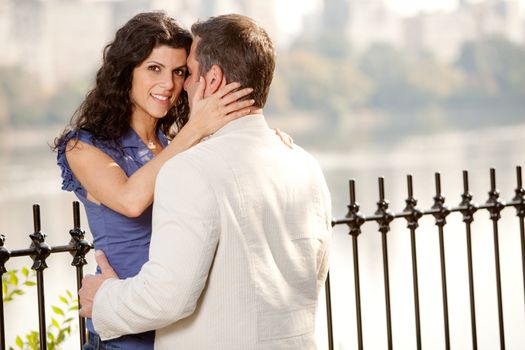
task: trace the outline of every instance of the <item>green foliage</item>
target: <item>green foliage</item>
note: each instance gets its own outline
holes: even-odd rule
[[[47,328],[47,350],[55,350],[60,349],[60,347],[72,332],[72,323],[75,318],[70,316],[78,311],[78,301],[72,297],[72,292],[66,291],[64,295],[59,296],[59,299],[62,304],[60,306],[52,305],[51,307],[55,316],[51,318],[51,323]],[[40,339],[37,331],[31,331],[25,335],[25,340],[18,335],[15,341],[18,349],[23,350],[38,350],[40,347]]]
[[[87,93],[88,78],[84,81],[67,83],[63,85],[55,91],[45,91],[34,76],[21,68],[16,66],[0,66],[0,128],[9,125],[13,126],[34,125],[43,125],[51,123],[66,123],[71,117],[79,105],[83,97]]]
[[[0,114],[7,114],[1,118],[9,118],[6,122],[13,125],[36,123],[42,123],[42,112],[45,100],[44,94],[34,76],[25,71],[21,67],[0,67],[0,101],[7,102]]]
[[[525,48],[502,38],[489,38],[465,43],[455,64],[438,61],[428,53],[413,53],[385,44],[372,45],[364,52],[353,51],[352,43],[343,37],[338,23],[325,23],[319,32],[306,34],[296,40],[289,49],[279,52],[275,77],[265,112],[274,116],[290,116],[285,124],[293,127],[290,131],[299,142],[332,142],[346,148],[356,133],[363,139],[370,139],[374,134],[382,135],[373,141],[385,140],[384,136],[401,137],[413,132],[430,132],[440,129],[482,126],[523,121],[525,105]],[[90,79],[67,82],[53,91],[43,91],[33,77],[19,67],[0,67],[0,127],[66,123],[78,107],[92,83]],[[297,129],[301,129],[302,135],[297,135],[296,122],[301,115],[304,121]]]
[[[372,85],[369,79],[363,75],[355,65],[342,59],[330,59],[309,51],[298,51],[289,53],[280,60],[277,75],[286,86],[289,105],[310,112],[315,111],[331,117],[334,122],[346,112],[357,106],[363,105],[370,95]],[[281,90],[285,89],[281,86]]]
[[[314,53],[314,52],[327,58],[335,58],[339,59],[350,58],[352,53],[351,46],[347,39],[338,34],[336,31],[325,31],[317,35],[317,37],[311,38],[298,38],[293,44],[290,51],[306,51]]]
[[[6,302],[12,301],[16,296],[20,296],[25,294],[23,287],[31,287],[36,285],[35,280],[35,271],[30,271],[24,267],[20,270],[15,270],[9,271],[2,276],[3,301]],[[18,276],[20,272],[23,276]]]
[[[47,350],[58,350],[73,330],[73,321],[78,311],[78,301],[70,291],[66,290],[63,294],[59,296],[59,305],[51,305],[53,316],[50,323],[47,327],[46,336],[47,334]],[[20,270],[13,270],[8,272],[2,276],[2,282],[4,294],[4,302],[8,302],[13,300],[14,296],[26,294],[21,286],[31,287],[37,284],[34,282],[35,272],[31,271],[24,267]],[[10,347],[9,350],[38,350],[40,346],[39,332],[32,330],[22,337],[18,335],[15,340],[16,348]]]
[[[412,133],[424,133],[453,128],[467,128],[522,122],[525,103],[525,48],[502,38],[487,38],[465,44],[457,61],[453,64],[439,61],[428,53],[411,53],[386,44],[374,44],[361,53],[351,51],[351,46],[343,40],[338,43],[333,42],[326,32],[300,38],[292,45],[290,50],[279,53],[275,83],[268,104],[273,115],[291,115],[290,121],[297,115],[303,115],[310,128],[302,127],[303,134],[298,136],[294,130],[289,130],[299,142],[314,142],[318,148],[335,144],[348,148],[356,138],[369,139],[379,142],[389,139],[393,141]]]
[[[487,97],[509,97],[517,99],[521,99],[525,98],[525,54],[525,48],[521,47],[501,38],[490,38],[480,41],[466,43],[456,64],[456,66],[465,72],[468,77],[467,85],[464,94],[472,96]]]
[[[64,124],[69,120],[80,105],[88,89],[87,83],[83,82],[67,83],[48,97],[46,101],[45,115],[48,122],[55,122]]]
[[[359,58],[359,66],[366,76],[371,78],[374,84],[374,89],[368,104],[392,111],[415,111],[431,107],[436,104],[441,104],[460,90],[464,83],[464,74],[458,69],[436,61],[430,57],[415,57],[407,55],[388,45],[374,45]]]

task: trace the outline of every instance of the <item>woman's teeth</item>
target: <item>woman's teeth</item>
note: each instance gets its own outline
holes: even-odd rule
[[[168,100],[169,98],[169,96],[165,96],[154,94],[152,94],[153,97],[159,100],[164,101]]]

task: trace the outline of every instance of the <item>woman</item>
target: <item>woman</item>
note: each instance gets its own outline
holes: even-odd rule
[[[143,13],[134,17],[117,31],[115,38],[104,50],[103,63],[97,74],[96,83],[76,112],[68,128],[55,141],[58,164],[62,168],[63,190],[74,191],[84,205],[96,249],[102,249],[121,278],[134,277],[147,260],[151,231],[151,217],[155,178],[160,168],[168,159],[192,146],[233,119],[248,115],[253,101],[244,99],[252,90],[248,88],[240,89],[237,83],[228,84],[210,97],[202,99],[204,86],[202,79],[190,115],[186,93],[182,89],[186,73],[186,60],[191,44],[191,35],[163,13]],[[92,323],[88,320],[89,341],[83,349],[153,349],[154,332],[126,336],[102,343],[94,330]],[[179,130],[169,145],[167,137],[173,124]]]

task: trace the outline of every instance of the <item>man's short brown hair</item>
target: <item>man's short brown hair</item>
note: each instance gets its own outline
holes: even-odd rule
[[[219,66],[223,71],[227,82],[239,82],[244,87],[250,87],[254,89],[252,96],[255,101],[254,105],[260,108],[264,107],[269,93],[270,86],[275,68],[275,53],[273,44],[267,32],[254,21],[248,17],[236,14],[230,14],[210,18],[193,24],[191,28],[193,35],[200,38],[196,52],[196,59],[199,63],[201,75],[209,71],[214,64]]]

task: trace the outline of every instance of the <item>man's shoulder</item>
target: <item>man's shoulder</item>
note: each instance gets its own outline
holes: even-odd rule
[[[202,142],[180,153],[166,161],[159,171],[159,176],[163,173],[176,174],[182,172],[180,171],[202,173],[204,167],[209,166],[213,160],[217,158],[217,152],[213,152],[213,148],[207,147],[206,142]]]
[[[298,145],[294,144],[293,147],[296,156],[303,159],[306,162],[312,165],[313,166],[320,168],[320,165],[316,156]]]

